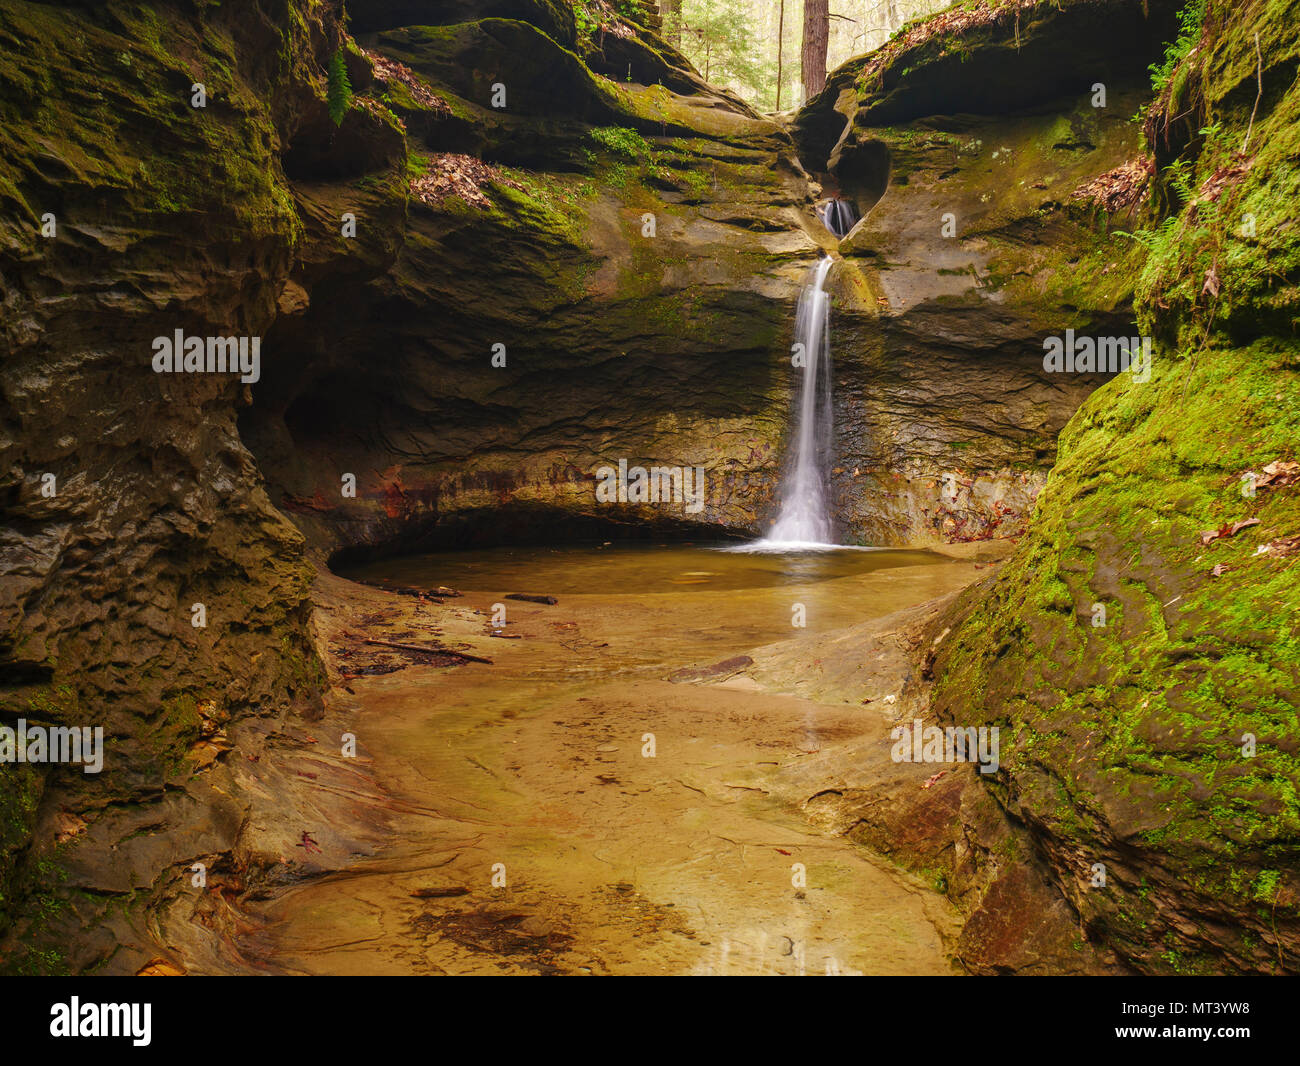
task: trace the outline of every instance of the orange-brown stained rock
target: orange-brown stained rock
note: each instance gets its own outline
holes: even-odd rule
[[[153,960],[138,972],[136,976],[186,976],[186,972],[165,959],[158,958]]]

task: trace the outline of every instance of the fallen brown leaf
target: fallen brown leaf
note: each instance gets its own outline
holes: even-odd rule
[[[443,153],[429,157],[427,171],[412,181],[410,188],[412,195],[426,205],[437,206],[450,197],[457,196],[471,206],[488,209],[492,202],[482,190],[485,184],[494,183],[522,190],[522,186],[517,182],[504,176],[497,168],[472,156],[450,153]]]
[[[87,822],[79,816],[66,811],[58,811],[54,817],[55,837],[56,843],[63,843],[80,835],[87,827]]]
[[[168,961],[160,958],[155,958],[137,972],[137,976],[185,976],[185,971]]]
[[[1071,195],[1071,199],[1093,201],[1109,213],[1114,213],[1141,201],[1148,191],[1150,179],[1155,169],[1153,160],[1149,157],[1139,156],[1079,186]]]
[[[1202,292],[1207,293],[1213,298],[1219,296],[1221,289],[1221,283],[1217,271],[1217,265],[1212,265],[1206,272]]]
[[[1256,488],[1267,487],[1283,487],[1300,482],[1300,462],[1277,460],[1263,467],[1261,475],[1256,478],[1255,483]]]
[[[1265,553],[1273,557],[1281,558],[1289,556],[1300,550],[1300,535],[1276,539],[1263,546],[1260,553]]]
[[[372,51],[365,51],[365,55],[370,59],[373,65],[376,78],[384,83],[399,82],[404,85],[412,98],[417,102],[442,116],[448,116],[452,113],[449,105],[430,90],[428,86],[408,67]]]
[[[1252,518],[1233,523],[1224,525],[1215,530],[1208,530],[1200,532],[1200,541],[1201,545],[1207,545],[1220,538],[1229,538],[1234,536],[1243,529],[1260,524],[1260,519]]]
[[[1238,153],[1233,164],[1221,166],[1202,183],[1197,200],[1204,202],[1216,202],[1229,185],[1237,183],[1251,168],[1254,162],[1253,158],[1247,159]]]

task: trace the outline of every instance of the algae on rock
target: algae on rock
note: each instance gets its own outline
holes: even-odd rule
[[[990,587],[969,596],[956,629],[938,654],[937,707],[950,719],[1001,725],[1005,763],[994,791],[1006,809],[1027,826],[1090,937],[1115,949],[1129,967],[1142,972],[1296,972],[1300,935],[1300,770],[1296,742],[1300,701],[1300,588],[1288,539],[1300,534],[1300,485],[1247,488],[1271,463],[1293,459],[1300,428],[1300,362],[1296,357],[1297,232],[1284,215],[1300,181],[1294,142],[1300,97],[1293,81],[1296,41],[1265,26],[1296,25],[1296,4],[1229,4],[1211,1],[1196,48],[1173,73],[1200,100],[1199,135],[1166,153],[1159,204],[1173,205],[1167,219],[1152,211],[1137,286],[1141,328],[1159,339],[1151,381],[1115,380],[1092,395],[1061,434],[1060,453],[1024,542]],[[1168,93],[1153,105],[1147,135],[1163,134]],[[1094,885],[1095,864],[1105,867],[1105,884]]]

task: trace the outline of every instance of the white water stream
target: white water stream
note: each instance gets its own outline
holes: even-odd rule
[[[833,528],[828,509],[828,476],[833,444],[833,414],[831,400],[831,360],[829,330],[829,298],[824,285],[834,261],[826,256],[813,268],[799,298],[796,317],[796,354],[802,352],[803,372],[790,447],[790,457],[781,488],[781,509],[768,537],[745,547],[751,551],[791,551],[837,547],[832,542]]]
[[[860,219],[853,204],[848,201],[840,199],[831,199],[817,209],[818,215],[828,231],[837,238],[841,239],[849,233]]]

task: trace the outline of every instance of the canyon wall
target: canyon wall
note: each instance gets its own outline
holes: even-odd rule
[[[1300,619],[1300,585],[1296,578],[1300,499],[1294,454],[1300,421],[1300,366],[1297,337],[1300,256],[1293,207],[1300,174],[1297,164],[1297,4],[1267,0],[1231,4],[1212,1],[1167,63],[1144,129],[1160,173],[1149,207],[1134,224],[1141,252],[1133,271],[1140,330],[1157,341],[1152,377],[1142,384],[1124,375],[1095,392],[1069,423],[1028,533],[997,577],[967,594],[937,651],[935,707],[944,720],[1001,727],[1004,762],[989,791],[1047,866],[1088,941],[1109,945],[1126,967],[1146,973],[1296,972],[1300,931],[1297,623]]]
[[[103,728],[104,771],[7,763],[0,766],[0,921],[6,970],[40,972],[99,967],[139,935],[101,923],[178,882],[187,863],[227,851],[242,819],[222,752],[229,723],[242,717],[311,712],[319,702],[319,672],[306,632],[310,575],[302,536],[271,503],[235,423],[249,390],[232,374],[156,374],[151,366],[156,336],[263,335],[273,320],[302,229],[279,161],[299,131],[326,120],[323,65],[342,35],[334,6],[315,2],[250,4],[247,12],[201,4],[61,6],[7,1],[0,5],[0,328],[3,332],[0,489],[5,511],[0,537],[0,716],[6,724]],[[357,111],[358,136],[369,136],[379,120]],[[207,106],[193,106],[201,83]]]
[[[289,174],[308,229],[289,305],[267,337],[277,356],[240,423],[277,500],[324,554],[581,535],[756,535],[773,519],[781,447],[797,373],[786,358],[799,282],[823,250],[844,257],[832,278],[838,457],[833,478],[840,537],[853,544],[935,544],[1019,533],[1055,457],[1055,437],[1075,409],[1110,374],[1052,376],[1042,371],[1043,337],[1066,330],[1132,336],[1132,246],[1108,234],[1112,216],[1131,216],[1133,201],[1099,203],[1089,186],[1136,160],[1138,132],[1129,119],[1171,22],[1163,8],[1145,17],[1134,5],[1083,5],[1086,15],[1040,13],[1011,47],[1011,19],[957,26],[960,58],[925,32],[839,70],[788,132],[707,84],[655,34],[620,19],[588,38],[572,27],[489,18],[443,26],[406,26],[407,6],[379,7],[356,19],[355,83],[405,127],[409,156],[402,172],[335,175],[336,157],[304,153]],[[622,459],[632,466],[701,466],[709,482],[705,508],[594,505],[597,471]],[[827,235],[809,208],[823,192],[847,196],[869,217],[841,243]],[[1118,51],[1102,27],[1118,14],[1127,20]],[[338,232],[349,207],[360,221],[354,240]],[[494,85],[514,94],[505,108],[491,106]],[[1094,82],[1104,81],[1109,99],[1094,107]]]
[[[844,258],[834,327],[840,455],[834,482],[849,541],[879,544],[930,544],[1014,535],[1022,530],[1056,456],[1055,439],[1078,405],[1111,374],[1062,374],[1044,370],[1044,339],[1074,330],[1078,335],[1131,338],[1137,333],[1132,302],[1137,249],[1113,231],[1131,225],[1146,178],[1133,112],[1150,93],[1147,68],[1173,30],[1169,4],[1093,3],[1065,5],[1019,4],[952,9],[909,28],[876,53],[848,63],[830,76],[826,89],[800,112],[794,125],[804,163],[866,216],[837,249]]]
[[[788,133],[707,84],[653,32],[616,20],[594,37],[576,38],[574,29],[500,18],[408,27],[405,7],[358,17],[354,84],[376,107],[389,108],[406,131],[407,156],[396,169],[336,174],[335,155],[304,156],[289,174],[307,231],[291,284],[298,297],[267,335],[275,359],[240,424],[280,502],[323,551],[571,535],[753,528],[771,509],[793,372],[776,356],[786,345],[800,280],[817,255],[810,190]],[[631,466],[703,467],[709,484],[705,507],[596,505],[597,472],[624,459]],[[356,239],[340,235],[344,213],[357,216]],[[342,490],[348,474],[358,483],[354,498]]]

